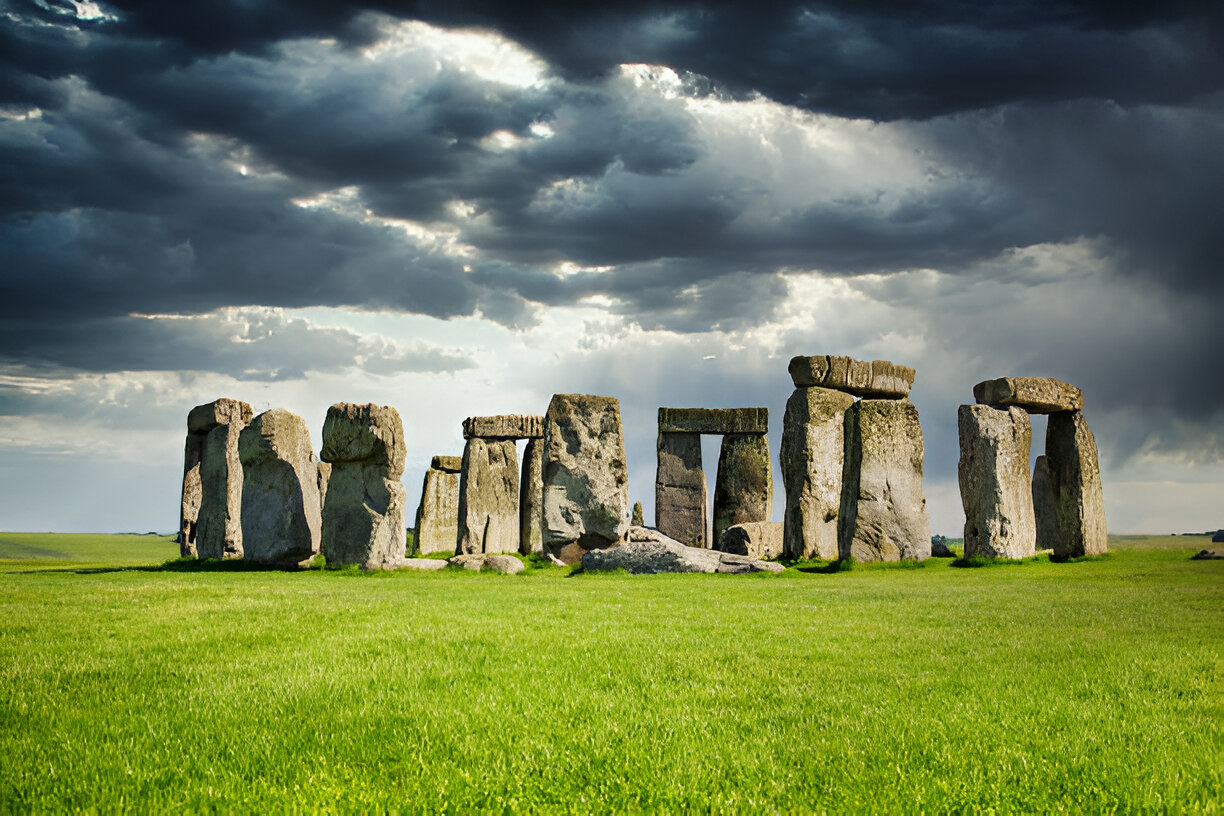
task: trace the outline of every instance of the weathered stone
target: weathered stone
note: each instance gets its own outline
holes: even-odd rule
[[[1032,499],[1036,537],[1036,546],[1038,550],[1051,549],[1058,536],[1057,503],[1047,458],[1044,454],[1037,457],[1032,474]]]
[[[640,501],[634,503],[632,510],[631,526],[643,526],[644,524],[643,509]]]
[[[956,553],[943,541],[933,541],[931,556],[937,558],[956,558]]]
[[[466,570],[477,571],[486,570],[507,574],[516,574],[524,570],[524,564],[514,556],[508,555],[487,554],[475,553],[457,555],[444,563],[451,566],[460,566]]]
[[[718,573],[729,574],[743,574],[761,572],[768,572],[779,573],[786,569],[782,564],[766,561],[749,556],[727,553],[722,553],[717,570]]]
[[[184,471],[181,495],[179,532],[180,557],[197,557],[196,539],[200,505],[202,500],[202,489],[200,473],[204,439],[203,435],[188,433],[186,437],[184,460]]]
[[[533,438],[526,441],[520,479],[519,534],[519,553],[525,555],[543,552],[543,464],[544,446],[542,438]]]
[[[557,554],[568,544],[575,543],[584,549],[612,546],[625,541],[629,529],[630,515],[627,486],[627,471],[619,404],[615,398],[586,395],[556,394],[551,400],[545,420],[544,519],[544,547]]]
[[[658,428],[660,433],[719,434],[739,433],[750,434],[765,434],[768,430],[768,409],[762,408],[713,409],[697,408],[670,408],[660,407],[658,414]]]
[[[466,441],[459,484],[458,518],[459,524],[457,554],[517,552],[519,542],[519,495],[517,453],[514,440],[473,437]]]
[[[304,564],[320,552],[321,509],[318,493],[318,469],[307,426],[302,418],[283,409],[273,409],[258,415],[239,435],[239,456],[243,470],[241,521],[244,558],[253,562],[288,566]]]
[[[1052,413],[1047,424],[1046,453],[1055,505],[1057,536],[1050,544],[1056,559],[1102,554],[1108,551],[1107,531],[1097,451],[1093,435],[1079,411]]]
[[[483,568],[485,557],[483,553],[461,553],[447,560],[448,566],[457,566],[470,571],[479,571]]]
[[[363,405],[340,403],[329,408],[323,430],[322,458],[332,464],[322,516],[322,551],[328,563],[334,565],[356,564],[365,569],[395,568],[404,561],[406,542],[405,516],[406,494],[399,480],[403,472],[406,449],[400,417],[393,407],[369,404]]]
[[[1081,410],[1083,405],[1082,392],[1074,386],[1053,378],[1023,377],[1006,377],[981,382],[974,386],[973,393],[977,403],[999,407],[1013,405],[1032,413],[1046,414],[1056,412]]]
[[[628,541],[617,546],[600,550],[591,550],[582,557],[582,566],[585,571],[594,571],[624,569],[632,574],[651,574],[673,572],[700,572],[704,573],[725,572],[735,573],[765,571],[781,571],[781,565],[717,551],[687,546],[647,528],[633,528]]]
[[[772,507],[773,495],[772,467],[767,437],[762,434],[725,434],[722,439],[713,500],[714,523],[713,541],[719,541],[724,530],[733,524],[768,521]]]
[[[757,559],[771,559],[783,556],[784,523],[764,521],[742,523],[728,526],[720,538],[718,549],[723,552],[742,555]]]
[[[250,404],[229,398],[222,398],[193,408],[188,415],[188,432],[185,446],[183,483],[180,507],[180,555],[186,557],[233,558],[242,556],[241,524],[240,518],[242,473],[237,451],[238,435],[251,420],[253,413]]]
[[[449,561],[436,558],[408,558],[400,566],[408,569],[422,571],[435,571],[443,569],[449,566]]]
[[[462,456],[449,456],[441,455],[432,457],[430,468],[456,474],[461,473],[462,465]]]
[[[660,432],[658,436],[655,506],[656,527],[665,534],[688,546],[705,547],[707,543],[707,481],[702,465],[701,438],[699,434]]]
[[[253,409],[249,404],[232,398],[221,398],[212,402],[197,406],[190,411],[188,417],[188,432],[195,434],[206,434],[219,425],[237,425],[240,429],[247,426],[252,421]]]
[[[399,479],[403,474],[406,449],[401,420],[398,413],[393,407],[370,404],[339,403],[328,408],[323,431],[323,445],[320,455],[321,460],[335,464],[360,463],[364,465],[385,465],[387,472],[386,478]]]
[[[818,558],[832,560],[838,558],[838,520],[841,504],[845,413],[855,402],[851,395],[834,390],[816,387],[802,387],[796,389],[787,402],[781,444],[781,466],[786,498],[784,521],[784,554],[790,558]]]
[[[966,556],[1018,559],[1033,556],[1037,539],[1033,507],[1034,492],[1029,477],[1029,452],[1031,440],[1031,426],[1028,413],[1016,407],[1001,409],[983,405],[961,405],[958,412],[960,457],[958,467],[959,485],[965,517],[964,532],[964,551]]]
[[[331,464],[326,462],[319,461],[317,464],[317,485],[319,496],[321,510],[326,500],[327,488],[331,473]]]
[[[459,501],[460,479],[459,472],[432,466],[425,471],[421,497],[415,520],[416,552],[423,554],[442,552],[455,553],[459,534]],[[435,463],[440,459],[455,459],[461,461],[460,457],[434,457]]]
[[[543,437],[543,417],[530,415],[499,415],[501,416],[469,417],[464,420],[462,426],[465,440],[477,437],[489,439],[530,439]]]
[[[817,355],[813,356],[796,356],[789,362],[789,372],[796,387],[820,387],[833,389],[868,398],[907,398],[916,373],[913,368],[881,360],[871,361],[859,361],[846,356]]]
[[[861,400],[845,413],[845,439],[846,449],[839,528],[839,555],[861,561],[924,559],[931,555],[931,535],[923,488],[923,438],[917,408],[907,401],[887,400]]]

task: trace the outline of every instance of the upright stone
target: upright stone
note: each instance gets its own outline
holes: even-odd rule
[[[544,550],[569,563],[576,563],[585,551],[617,545],[626,541],[630,525],[630,510],[627,487],[627,469],[618,399],[608,397],[571,394],[553,395],[545,418],[544,513]]]
[[[1107,532],[1097,450],[1094,437],[1079,411],[1052,413],[1047,424],[1046,455],[1051,478],[1057,536],[1051,545],[1056,559],[1102,554],[1108,551]]]
[[[287,566],[304,564],[320,552],[321,511],[318,490],[318,467],[305,420],[280,408],[259,414],[239,436],[239,456],[243,470],[242,505],[241,521],[244,558],[255,562]]]
[[[471,437],[466,441],[459,490],[459,525],[457,554],[512,553],[518,550],[519,526],[518,463],[514,439],[490,439]]]
[[[241,518],[242,484],[242,468],[238,454],[238,441],[240,433],[252,419],[253,412],[249,404],[237,400],[224,398],[195,407],[188,415],[188,437],[180,529],[183,535],[180,552],[195,553],[201,558],[241,558],[243,554]],[[189,515],[193,508],[197,514],[194,522]]]
[[[661,431],[658,435],[655,507],[656,528],[665,535],[687,546],[707,547],[707,483],[702,464],[701,437],[698,433],[677,433]]]
[[[644,526],[643,508],[640,501],[634,503],[632,510],[631,526],[635,526],[640,527]]]
[[[524,555],[543,552],[543,486],[544,446],[542,437],[528,439],[525,446],[520,479],[519,504],[519,552]]]
[[[839,554],[861,561],[891,561],[903,559],[925,559],[931,555],[931,535],[923,488],[923,439],[917,408],[907,401],[863,399],[845,413],[846,450],[839,531]]]
[[[416,535],[416,551],[422,554],[441,552],[454,553],[457,547],[459,523],[458,511],[461,457],[435,456],[424,477],[421,499],[417,512],[415,525]]]
[[[331,472],[331,464],[320,460],[317,464],[317,484],[319,496],[320,508],[321,512],[326,500],[327,487]]]
[[[732,525],[753,522],[767,522],[772,508],[773,492],[772,468],[767,437],[763,434],[729,434],[723,435],[714,492],[714,520],[713,541],[720,541],[723,532]]]
[[[784,417],[781,447],[781,466],[786,499],[784,521],[784,555],[789,558],[818,558],[832,560],[838,558],[838,520],[841,504],[845,413],[855,402],[851,395],[834,390],[818,387],[798,387],[788,400]]]
[[[322,517],[322,551],[329,564],[356,564],[365,569],[393,568],[402,563],[406,544],[405,512],[406,496],[400,478],[403,473],[406,452],[401,419],[393,407],[339,403],[328,409],[323,430],[322,459],[332,465]]]
[[[1058,526],[1055,494],[1047,456],[1043,454],[1037,457],[1032,474],[1032,497],[1036,534],[1036,549],[1052,549],[1058,538]]]
[[[1030,482],[1028,464],[1031,439],[1031,424],[1027,413],[1018,407],[998,408],[980,405],[961,405],[958,412],[960,456],[958,467],[959,485],[965,517],[964,534],[964,552],[966,556],[1018,559],[1032,556],[1035,551],[1036,533],[1033,505],[1034,492]]]

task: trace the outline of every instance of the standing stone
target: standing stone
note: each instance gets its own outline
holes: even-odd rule
[[[1018,407],[996,408],[979,404],[960,406],[958,413],[960,456],[958,467],[959,485],[965,517],[964,534],[964,552],[966,556],[1018,559],[1032,556],[1035,552],[1036,532],[1033,507],[1034,495],[1028,468],[1031,437],[1031,424],[1027,413]]]
[[[329,565],[357,564],[364,569],[394,568],[402,563],[406,545],[405,515],[406,495],[400,480],[403,473],[406,451],[401,419],[393,407],[339,403],[328,408],[323,431],[322,459],[333,464],[322,515],[322,551]]]
[[[545,419],[544,514],[544,548],[567,563],[576,563],[587,550],[614,546],[626,541],[630,525],[630,510],[627,487],[628,477],[619,405],[616,398],[573,394],[557,394],[552,397]]]
[[[325,503],[328,483],[331,473],[332,464],[320,460],[317,464],[317,484],[319,496],[320,508],[320,512]]]
[[[519,495],[517,455],[514,439],[487,439],[473,436],[466,441],[459,485],[459,525],[457,554],[511,553],[518,551],[519,535]]]
[[[839,538],[839,553],[842,558],[851,557],[859,561],[893,561],[901,559],[925,559],[931,554],[931,535],[923,488],[923,439],[917,408],[907,401],[863,399],[845,414],[845,439],[846,445]]]
[[[632,515],[631,526],[644,526],[643,508],[640,501],[634,503],[632,510]]]
[[[321,516],[318,492],[318,469],[305,420],[283,409],[273,409],[258,415],[239,435],[239,456],[243,470],[242,505],[241,521],[244,558],[255,562],[282,565],[298,565],[308,561],[320,551]]]
[[[834,390],[818,387],[799,387],[789,398],[784,416],[781,449],[781,466],[786,498],[784,521],[784,553],[787,558],[804,559],[817,558],[832,560],[838,558],[838,520],[841,504],[845,413],[855,402],[851,395]]]
[[[723,435],[714,492],[714,520],[713,541],[718,542],[726,529],[734,524],[768,521],[772,507],[773,493],[772,467],[767,437],[763,434],[729,434]]]
[[[544,446],[542,438],[529,438],[525,445],[520,481],[519,505],[519,552],[524,555],[543,552],[543,486]]]
[[[707,547],[707,483],[702,465],[701,436],[695,433],[660,432],[658,436],[655,508],[657,529],[665,535],[687,546]]]
[[[243,554],[241,519],[242,469],[238,454],[239,433],[251,420],[253,413],[250,404],[232,399],[224,398],[193,408],[188,417],[188,434],[180,530],[183,535],[180,552],[187,554],[195,553],[201,558],[241,558]],[[189,517],[193,509],[197,512],[194,520]]]
[[[458,538],[459,518],[458,510],[461,463],[461,457],[445,456],[435,456],[424,477],[421,499],[415,520],[416,551],[421,554],[455,551]]]
[[[1051,544],[1055,558],[1067,558],[1101,554],[1108,551],[1107,532],[1097,450],[1094,437],[1079,411],[1052,413],[1047,424],[1046,454],[1054,496],[1057,537]]]
[[[1036,549],[1052,549],[1058,538],[1058,526],[1055,494],[1047,456],[1043,454],[1037,457],[1032,474],[1032,496],[1036,534]]]

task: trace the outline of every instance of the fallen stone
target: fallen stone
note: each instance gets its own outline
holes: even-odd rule
[[[846,412],[846,457],[839,525],[839,553],[841,558],[852,557],[858,561],[893,561],[903,559],[925,559],[931,555],[931,535],[923,488],[923,438],[917,408],[907,401],[887,400],[861,400]]]
[[[455,553],[459,534],[459,500],[460,478],[459,471],[430,466],[424,474],[421,497],[415,518],[416,552],[423,554],[442,552]],[[460,460],[460,457],[433,457],[434,463],[441,459],[451,459]]]
[[[1052,413],[1047,424],[1046,453],[1055,504],[1054,513],[1058,535],[1050,544],[1054,551],[1054,557],[1060,559],[1101,554],[1108,551],[1107,531],[1097,451],[1093,435],[1079,411]]]
[[[526,441],[520,479],[519,534],[519,554],[526,555],[543,552],[543,464],[544,446],[542,438],[533,438]]]
[[[838,524],[842,492],[845,413],[855,402],[851,395],[831,389],[800,387],[788,399],[783,423],[780,462],[786,496],[784,522],[784,555],[790,559],[838,559]]]
[[[450,566],[457,566],[470,571],[479,571],[483,568],[485,557],[483,553],[471,553],[469,554],[459,554],[449,559],[446,563]]]
[[[1191,560],[1213,560],[1224,559],[1224,553],[1218,550],[1208,549],[1203,549],[1191,557]]]
[[[406,569],[422,571],[435,571],[443,569],[449,566],[449,561],[435,558],[408,558],[399,566]]]
[[[181,536],[180,553],[195,554],[204,559],[242,558],[243,554],[241,519],[242,485],[242,468],[238,453],[239,434],[251,420],[253,413],[249,404],[233,399],[223,398],[192,409],[188,416],[188,437],[180,527]],[[189,516],[194,509],[195,520]]]
[[[1029,453],[1031,438],[1031,426],[1028,414],[1018,407],[998,408],[982,405],[961,405],[958,412],[960,456],[958,467],[959,486],[965,515],[964,534],[964,551],[966,556],[1016,559],[1032,557],[1037,540],[1033,506],[1033,491],[1029,475]]]
[[[1045,414],[1066,411],[1080,411],[1083,405],[1082,392],[1074,386],[1053,378],[1023,377],[1006,377],[981,382],[974,386],[973,391],[977,403],[999,407],[1015,405],[1031,413]]]
[[[304,564],[320,552],[321,511],[318,493],[318,469],[307,426],[302,418],[283,409],[272,409],[258,415],[239,435],[239,456],[243,470],[242,505],[241,518],[244,558],[257,563],[290,566]]]
[[[188,433],[186,437],[184,460],[184,471],[181,495],[179,532],[177,538],[180,548],[180,557],[198,557],[196,542],[199,511],[202,499],[202,486],[200,472],[204,438],[200,435]]]
[[[406,449],[401,420],[394,407],[340,403],[328,408],[323,430],[322,458],[332,464],[322,516],[322,551],[329,565],[358,565],[365,569],[395,568],[403,562],[406,545],[405,511],[406,495],[399,478],[403,472]]]
[[[694,572],[711,573],[720,572],[739,573],[764,571],[777,572],[783,570],[782,565],[707,549],[688,547],[649,528],[634,528],[629,541],[614,547],[586,552],[581,561],[584,572],[623,569],[634,574],[651,574],[677,572]]]
[[[768,430],[768,408],[707,409],[703,408],[670,408],[660,407],[658,414],[658,428],[660,433],[719,434],[765,434]]]
[[[459,522],[457,554],[517,552],[519,545],[519,494],[517,453],[514,440],[471,437],[466,442],[459,484],[458,518]]]
[[[498,416],[474,417],[466,418],[462,424],[464,438],[469,439],[478,437],[489,439],[527,439],[543,437],[543,417],[528,415],[502,415]]]
[[[655,507],[656,527],[667,535],[688,546],[707,547],[707,483],[702,464],[701,439],[699,434],[660,432],[658,436]]]
[[[718,549],[723,552],[747,556],[754,559],[771,559],[783,556],[784,530],[784,523],[763,521],[737,524],[727,527],[720,538]]]
[[[726,528],[734,524],[767,521],[772,510],[773,492],[772,466],[767,437],[762,434],[725,434],[722,439],[713,500],[713,541],[718,542]]]
[[[907,398],[916,373],[913,368],[881,360],[871,361],[859,361],[846,356],[818,355],[814,356],[795,356],[789,363],[788,370],[796,387],[822,387],[842,391],[866,398],[880,399],[887,398],[899,399]]]
[[[588,550],[617,545],[626,540],[630,519],[627,485],[628,479],[619,403],[615,398],[572,394],[557,394],[552,397],[545,419],[544,516],[543,540],[545,548],[565,560],[560,551],[571,543]]]
[[[453,566],[459,566],[466,570],[477,571],[486,570],[507,574],[515,574],[524,570],[524,564],[512,555],[483,554],[477,553],[456,555],[443,564]]]
[[[430,468],[456,474],[461,472],[462,466],[462,456],[452,456],[441,455],[432,457]]]

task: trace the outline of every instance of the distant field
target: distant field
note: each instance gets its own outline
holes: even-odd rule
[[[0,812],[84,809],[178,810],[641,811],[1142,811],[1220,813],[1224,787],[1224,561],[1190,562],[1202,539],[1174,537],[1175,549],[1144,539],[1120,540],[1106,559],[1060,565],[1041,558],[1012,566],[960,570],[939,559],[920,568],[866,567],[830,574],[790,570],[779,576],[570,575],[566,568],[539,568],[515,577],[485,574],[210,571],[98,562],[100,543],[0,536],[0,543],[65,553],[72,561],[37,558],[0,562]],[[112,550],[136,558],[139,536]],[[145,544],[173,552],[168,538]]]
[[[0,532],[0,560],[44,561],[55,560],[84,563],[159,563],[179,555],[179,548],[173,536],[48,533],[14,533]]]

